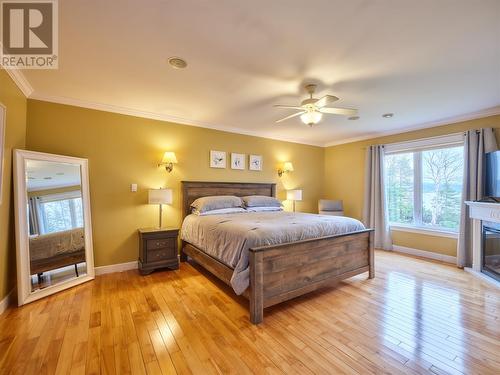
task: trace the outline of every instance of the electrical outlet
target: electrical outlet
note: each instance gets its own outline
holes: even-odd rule
[[[134,184],[131,184],[130,189],[131,187],[131,192],[137,192],[137,189],[138,187],[136,183],[132,183]]]

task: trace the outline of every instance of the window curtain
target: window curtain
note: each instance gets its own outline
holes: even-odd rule
[[[474,201],[482,198],[484,190],[484,159],[486,153],[498,150],[497,144],[493,128],[484,128],[486,129],[472,130],[465,132],[464,149],[464,165],[462,201],[459,237],[457,247],[457,265],[462,268],[472,266],[472,221],[469,217],[469,208],[465,205],[464,201]]]
[[[38,218],[39,218],[38,202],[38,198],[36,197],[30,197],[28,202],[29,208],[28,210],[29,214],[29,227],[30,235],[33,235],[40,234],[39,222]]]
[[[385,192],[384,177],[384,146],[380,145],[374,145],[367,148],[365,166],[365,193],[364,202],[363,219],[365,226],[375,229],[374,240],[374,246],[379,249],[392,250],[392,239],[390,233],[388,222]]]

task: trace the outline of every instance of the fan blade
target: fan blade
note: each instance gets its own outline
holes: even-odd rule
[[[303,114],[304,113],[306,112],[304,111],[300,111],[302,112],[298,112],[283,118],[276,121],[274,122],[279,123],[289,119]]]
[[[317,108],[321,108],[338,100],[339,100],[339,98],[335,96],[331,95],[326,95],[321,98],[317,100],[314,104]]]
[[[281,108],[290,109],[294,109],[303,110],[303,107],[299,106],[283,105],[274,105],[274,107]]]
[[[323,107],[318,110],[322,113],[333,114],[349,116],[352,116],[357,114],[357,109],[344,108],[340,108],[336,107],[337,108],[329,107]]]

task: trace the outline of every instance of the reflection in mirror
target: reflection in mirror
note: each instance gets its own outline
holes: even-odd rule
[[[82,202],[82,186],[80,165],[42,160],[34,160],[26,159],[25,163],[27,196],[27,214],[29,233],[29,247],[31,291],[45,288],[75,277],[80,277],[87,273],[85,258],[84,212]]]

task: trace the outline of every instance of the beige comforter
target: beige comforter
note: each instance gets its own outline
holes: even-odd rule
[[[237,294],[243,293],[249,285],[249,249],[260,246],[278,244],[351,232],[366,229],[361,222],[353,218],[300,213],[282,212],[251,212],[205,216],[189,215],[185,218],[181,230],[181,239],[197,247],[226,265],[234,269],[231,281],[231,285]]]
[[[85,246],[84,233],[84,228],[76,228],[74,229],[46,234],[30,238],[29,242],[30,260],[33,261],[43,259],[51,258],[51,257],[65,253],[70,253],[83,250]]]

